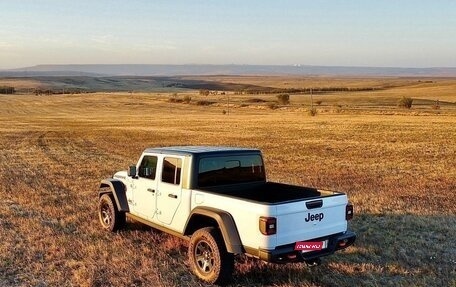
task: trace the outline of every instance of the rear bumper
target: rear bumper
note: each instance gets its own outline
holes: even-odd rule
[[[268,262],[277,263],[302,262],[306,261],[310,261],[320,257],[330,255],[339,250],[344,249],[352,245],[356,239],[356,234],[351,231],[346,231],[346,232],[333,235],[326,237],[317,238],[306,241],[321,241],[328,240],[328,244],[327,248],[321,250],[302,253],[301,251],[295,249],[295,243],[286,245],[279,246],[272,250],[260,249],[258,255],[260,259]]]

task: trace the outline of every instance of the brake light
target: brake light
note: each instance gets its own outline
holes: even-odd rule
[[[348,203],[346,207],[346,219],[347,221],[352,219],[353,217],[354,209],[352,204],[350,203]]]
[[[259,220],[259,228],[260,232],[264,235],[271,235],[276,234],[277,228],[277,221],[275,217],[260,217]]]

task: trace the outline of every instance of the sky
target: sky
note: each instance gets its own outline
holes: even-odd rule
[[[18,68],[42,64],[229,64],[359,66],[396,67],[456,67],[456,1],[386,0],[312,0],[283,1],[275,0],[214,0],[200,1],[146,0],[110,1],[100,0],[0,0],[0,69]]]

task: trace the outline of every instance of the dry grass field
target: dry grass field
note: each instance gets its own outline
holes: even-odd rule
[[[212,81],[226,83],[234,83],[259,86],[265,86],[277,88],[296,88],[311,87],[315,88],[330,87],[367,88],[376,88],[394,86],[406,86],[425,81],[431,81],[432,79],[423,79],[400,77],[354,77],[342,76],[338,77],[330,76],[310,76],[306,77],[300,76],[293,76],[288,76],[207,76],[203,77],[199,76],[186,76],[182,78],[197,80],[203,78],[207,81]]]
[[[303,264],[283,265],[268,264],[243,257],[238,258],[232,286],[456,286],[456,81],[447,79],[431,83],[417,82],[382,91],[370,92],[317,95],[314,100],[321,100],[316,117],[308,115],[309,95],[291,95],[291,105],[272,110],[264,103],[247,102],[253,97],[273,102],[274,95],[221,95],[207,97],[215,103],[205,106],[195,104],[204,97],[194,93],[190,104],[168,102],[169,94],[125,93],[41,96],[27,95],[2,95],[0,101],[0,286],[204,286],[189,272],[186,256],[186,243],[171,236],[130,221],[127,229],[113,234],[101,230],[96,213],[98,182],[133,163],[145,147],[153,146],[180,145],[223,145],[256,147],[263,150],[269,180],[346,191],[355,207],[355,217],[349,226],[359,235],[356,244],[344,251],[324,259],[321,266],[310,268]],[[396,103],[403,95],[416,99],[411,110],[396,108]],[[441,101],[440,109],[431,108],[435,100]]]

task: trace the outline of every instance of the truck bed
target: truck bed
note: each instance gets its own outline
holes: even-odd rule
[[[262,182],[264,183],[259,183],[244,185],[237,185],[236,187],[226,186],[208,187],[200,190],[220,194],[268,204],[275,204],[283,202],[302,200],[312,198],[337,194],[337,192],[331,192],[319,190],[314,188],[291,185],[273,182]]]

